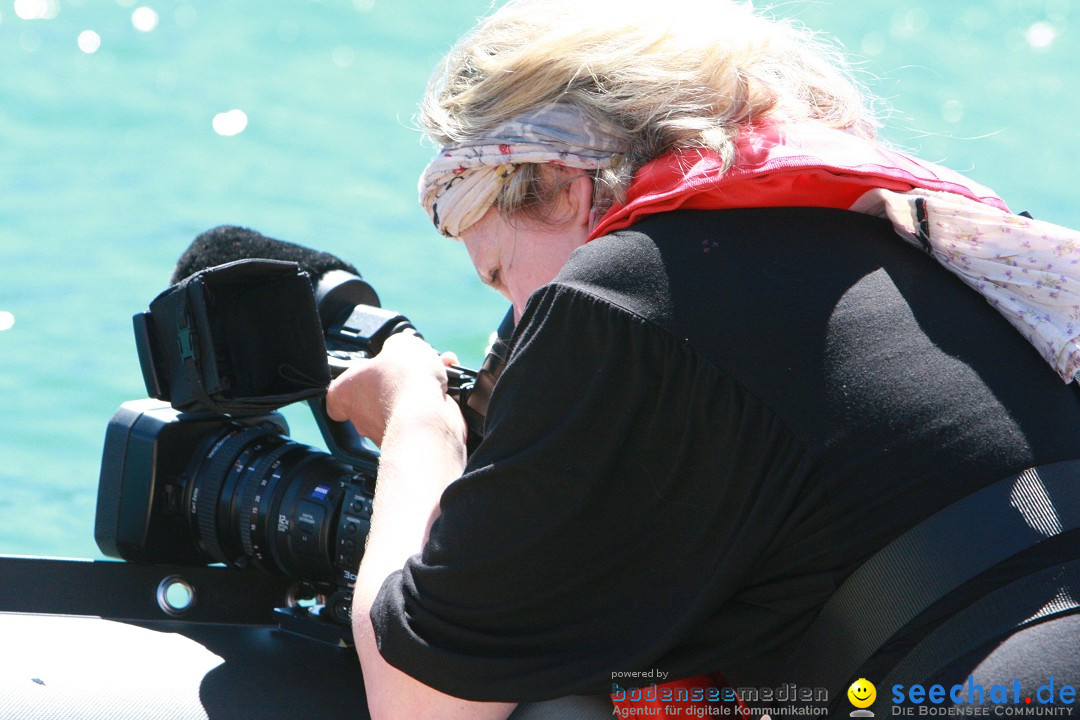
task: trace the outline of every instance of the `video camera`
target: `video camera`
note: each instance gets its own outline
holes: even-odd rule
[[[245,258],[201,269],[175,283],[151,302],[149,311],[133,316],[137,350],[149,398],[124,403],[107,426],[95,522],[95,540],[106,555],[134,562],[198,566],[217,563],[284,574],[301,582],[298,596],[319,598],[313,609],[282,609],[278,620],[289,630],[348,643],[352,592],[369,525],[379,451],[349,424],[331,421],[325,410],[325,392],[330,380],[360,358],[373,357],[392,334],[416,331],[406,317],[380,307],[377,294],[352,266],[328,255],[226,225],[199,236],[187,254],[211,262],[253,252],[293,260]],[[454,366],[448,370],[450,395],[457,399],[470,429],[470,446],[481,437],[488,395],[497,377],[503,344],[497,343],[480,373]],[[291,440],[280,407],[307,400],[330,454]]]

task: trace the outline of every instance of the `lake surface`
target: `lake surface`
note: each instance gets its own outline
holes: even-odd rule
[[[144,395],[129,319],[166,286],[177,257],[200,231],[227,222],[325,250],[356,264],[378,291],[384,304],[407,315],[436,347],[453,350],[474,366],[507,304],[477,281],[462,247],[435,234],[416,202],[416,178],[431,153],[413,128],[412,118],[432,67],[489,3],[470,0],[336,1],[197,0],[140,4],[126,0],[18,0],[0,3],[0,553],[100,557],[92,535],[104,427],[121,402]],[[969,174],[1038,218],[1080,228],[1080,132],[1080,11],[1071,0],[988,0],[981,2],[819,0],[784,3],[778,11],[840,40],[887,109],[883,136],[896,145]],[[317,444],[317,434],[302,410],[289,409],[295,439]]]

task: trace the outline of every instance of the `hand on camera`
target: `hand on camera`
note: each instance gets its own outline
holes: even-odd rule
[[[446,366],[458,363],[454,353],[445,353],[441,356],[418,336],[400,333],[389,337],[378,355],[371,359],[361,361],[331,383],[327,396],[327,412],[332,419],[339,421],[350,420],[359,432],[381,446],[388,426],[393,417],[406,413],[414,415],[416,420],[437,419],[453,437],[465,440],[467,429],[456,402],[447,395]]]

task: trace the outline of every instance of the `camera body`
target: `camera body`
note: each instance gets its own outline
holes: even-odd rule
[[[349,424],[333,422],[326,413],[324,395],[330,380],[357,359],[374,356],[392,333],[416,331],[405,317],[379,307],[375,291],[355,273],[326,272],[316,284],[293,262],[253,259],[227,263],[194,274],[160,294],[133,322],[141,367],[150,398],[125,402],[109,422],[103,453],[94,536],[104,554],[134,562],[200,566],[215,563],[285,574],[301,582],[300,595],[320,598],[312,618],[294,608],[287,617],[291,629],[315,636],[326,634],[310,627],[309,618],[340,627],[325,640],[347,640],[352,593],[369,526],[379,451]],[[288,439],[288,426],[277,408],[306,399],[330,453]],[[462,367],[449,372],[451,389],[474,432],[482,427],[486,399],[472,396],[478,375]]]

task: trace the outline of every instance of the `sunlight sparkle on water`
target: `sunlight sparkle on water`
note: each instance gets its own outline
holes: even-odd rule
[[[91,54],[97,51],[101,45],[101,38],[94,30],[85,30],[78,35],[77,43],[79,48],[83,53]]]
[[[948,122],[953,123],[957,123],[962,120],[964,113],[964,107],[961,101],[954,99],[950,99],[943,104],[942,109],[942,117]]]
[[[242,132],[246,128],[248,121],[247,115],[242,110],[234,109],[227,112],[215,114],[211,125],[216,133],[223,136],[234,136]]]
[[[1058,33],[1055,27],[1049,23],[1045,22],[1036,22],[1027,29],[1025,36],[1030,46],[1036,49],[1044,49],[1049,47],[1056,40]]]
[[[151,8],[142,5],[134,10],[131,17],[131,22],[136,29],[142,32],[149,32],[153,30],[157,27],[159,21],[159,17],[157,12]]]
[[[342,45],[335,48],[332,53],[332,59],[334,64],[338,67],[343,69],[349,67],[353,62],[355,58],[355,51],[350,47],[346,45]]]
[[[48,19],[53,19],[59,14],[60,8],[58,0],[14,0],[13,5],[13,9],[17,17],[25,20]]]

